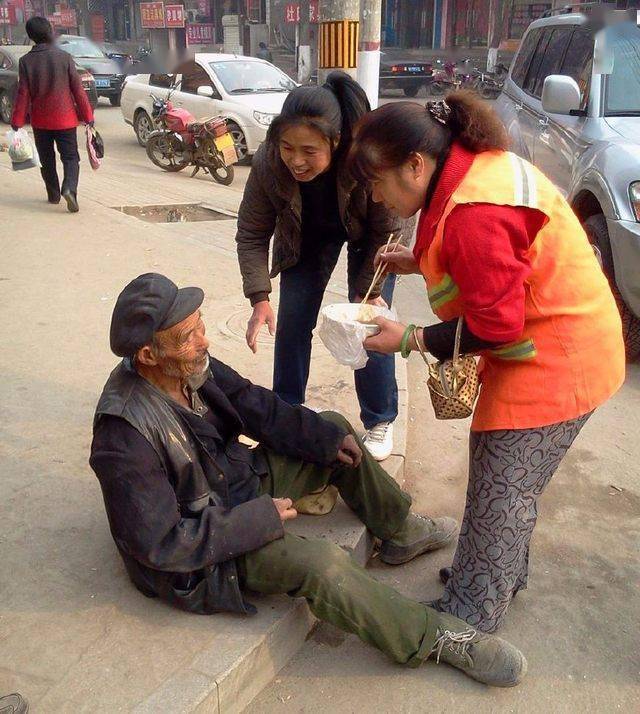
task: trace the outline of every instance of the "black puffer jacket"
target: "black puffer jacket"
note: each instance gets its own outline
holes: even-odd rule
[[[297,263],[300,257],[302,238],[302,202],[299,186],[281,160],[277,151],[263,144],[255,154],[250,175],[245,190],[238,217],[237,247],[244,292],[253,304],[268,297],[271,290],[271,279]],[[405,245],[411,240],[414,222],[406,222],[390,214],[381,203],[376,204],[363,186],[354,182],[342,164],[337,172],[340,217],[347,233],[350,268],[357,265],[357,273],[354,277],[355,292],[364,296],[373,277],[373,259],[379,247],[385,244],[390,234],[402,232]],[[269,248],[272,234],[274,238],[271,272],[269,270]],[[376,297],[380,291],[374,290],[371,297]]]

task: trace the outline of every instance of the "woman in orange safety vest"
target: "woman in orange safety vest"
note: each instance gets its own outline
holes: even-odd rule
[[[420,346],[441,361],[452,357],[458,318],[463,317],[461,352],[481,355],[481,390],[471,423],[469,480],[465,514],[452,567],[440,571],[446,591],[432,606],[467,620],[473,626],[490,633],[499,628],[512,597],[527,584],[529,545],[537,516],[537,500],[591,413],[617,391],[624,379],[624,350],[620,320],[611,291],[579,222],[560,192],[534,166],[507,150],[508,138],[492,108],[464,90],[425,107],[409,102],[389,104],[366,116],[360,123],[350,159],[355,176],[370,183],[374,198],[405,219],[421,212],[415,247],[378,252],[377,262],[385,261],[390,271],[401,274],[422,273],[432,309],[442,322],[418,329],[380,318],[381,333],[367,340],[366,347],[384,353],[415,350]]]

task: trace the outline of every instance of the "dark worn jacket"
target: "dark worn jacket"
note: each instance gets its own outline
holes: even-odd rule
[[[299,185],[282,162],[277,151],[265,144],[256,152],[239,211],[236,241],[244,293],[253,303],[267,299],[271,289],[271,278],[296,264],[300,258],[302,238],[302,203]],[[339,166],[337,174],[340,217],[348,236],[350,275],[352,264],[358,268],[354,278],[355,293],[365,295],[374,274],[373,259],[379,247],[386,243],[390,233],[403,234],[403,242],[408,243],[411,237],[414,222],[405,222],[391,215],[380,203],[376,204],[364,187],[353,180],[344,166]],[[272,235],[274,239],[271,270],[269,272],[269,248]],[[378,288],[371,293],[375,298],[379,293]]]
[[[295,458],[328,465],[334,461],[345,433],[306,408],[289,406],[269,390],[252,384],[223,363],[212,359],[209,378],[197,393],[213,414],[210,421],[178,404],[137,374],[126,359],[111,373],[97,406],[90,463],[100,482],[112,534],[133,583],[146,595],[160,598],[184,610],[205,614],[221,611],[248,613],[256,610],[243,600],[234,559],[283,536],[282,523],[269,495],[260,496],[260,481],[268,472],[263,447]],[[237,441],[241,432],[261,441],[261,446],[251,450]]]

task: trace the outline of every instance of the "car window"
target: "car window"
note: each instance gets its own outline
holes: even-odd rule
[[[151,74],[149,78],[149,84],[152,86],[162,88],[170,88],[174,83],[177,75],[173,74]]]
[[[583,29],[576,29],[572,34],[560,72],[560,74],[572,77],[577,83],[580,89],[581,95],[581,108],[585,109],[588,98],[588,91],[590,83],[593,62],[594,42],[592,34]]]
[[[58,42],[60,48],[77,58],[102,59],[106,56],[99,47],[89,40],[82,37],[76,38],[61,38]]]
[[[537,98],[541,97],[545,78],[550,75],[558,73],[572,32],[570,28],[555,28],[546,31],[546,37],[541,41],[531,65],[525,84],[525,90]]]
[[[181,91],[193,94],[197,94],[198,87],[203,86],[207,86],[211,87],[215,90],[212,80],[204,69],[196,61],[192,61],[181,65],[178,71],[182,76]]]
[[[276,67],[268,63],[262,62],[235,60],[221,61],[211,62],[210,66],[213,70],[226,91],[231,94],[274,92],[287,92],[292,90],[296,85],[289,77]]]
[[[529,32],[524,40],[521,48],[519,52],[512,71],[512,80],[522,89],[530,63],[540,39],[541,31],[537,29]]]
[[[627,22],[607,29],[606,43],[611,49],[613,56],[613,72],[606,78],[605,93],[605,116],[640,116],[640,28],[633,23]]]

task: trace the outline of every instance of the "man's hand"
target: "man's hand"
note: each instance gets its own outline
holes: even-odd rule
[[[275,333],[275,319],[273,311],[268,300],[255,303],[252,316],[248,322],[246,334],[246,342],[255,355],[257,351],[257,338],[260,330],[266,322],[269,332],[273,336]]]
[[[382,296],[376,296],[378,297],[368,299],[366,304],[386,308],[388,308],[388,305]],[[356,294],[352,301],[355,304],[362,303],[362,296]]]
[[[401,323],[382,317],[375,317],[370,322],[379,326],[381,331],[377,335],[367,338],[363,344],[365,349],[385,354],[389,354],[399,351],[401,342],[406,326]]]
[[[282,522],[296,518],[298,514],[296,510],[292,506],[293,503],[291,499],[287,498],[273,498],[273,502]]]
[[[378,251],[374,259],[374,268],[377,268],[380,263],[384,263],[386,266],[385,271],[402,275],[415,274],[419,274],[420,270],[411,249],[402,245],[394,245],[387,248],[383,245]]]
[[[362,452],[355,439],[352,434],[347,434],[344,439],[339,449],[337,456],[338,461],[349,466],[356,468],[360,465],[362,458]]]

